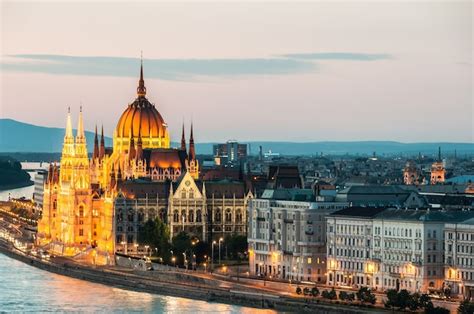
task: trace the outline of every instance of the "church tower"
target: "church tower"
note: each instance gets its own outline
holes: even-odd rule
[[[431,171],[431,178],[430,183],[433,184],[439,184],[444,183],[445,179],[446,171],[444,164],[441,157],[441,147],[439,147],[438,153],[438,157],[437,161],[432,164]]]

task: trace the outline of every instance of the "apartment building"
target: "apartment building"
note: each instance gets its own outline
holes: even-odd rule
[[[325,218],[328,214],[346,207],[349,203],[321,202],[315,202],[312,190],[296,189],[278,189],[276,190],[265,190],[260,198],[250,200],[248,207],[248,232],[250,273],[261,277],[299,281],[324,282],[326,269],[326,251]]]

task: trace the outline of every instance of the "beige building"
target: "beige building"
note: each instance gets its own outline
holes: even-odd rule
[[[265,190],[261,198],[250,200],[248,209],[249,217],[248,224],[249,266],[251,274],[263,277],[299,281],[324,282],[326,269],[326,242],[325,217],[330,213],[348,206],[348,203],[321,202],[315,202],[312,190],[290,189],[280,189],[276,190]]]
[[[444,232],[445,244],[445,284],[446,288],[450,289],[453,296],[458,296],[472,300],[474,299],[474,217],[465,221],[457,223],[446,223]]]

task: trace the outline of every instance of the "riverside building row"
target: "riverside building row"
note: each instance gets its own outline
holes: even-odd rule
[[[444,292],[455,296],[474,297],[474,211],[443,211],[366,207],[349,207],[350,203],[336,202],[319,202],[303,190],[266,190],[261,197],[249,201],[248,217],[249,267],[252,275],[268,278],[292,281],[307,281],[340,287],[355,288],[364,286],[379,291],[393,289],[427,293]]]

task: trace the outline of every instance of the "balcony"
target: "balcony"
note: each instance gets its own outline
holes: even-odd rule
[[[294,221],[293,219],[285,218],[284,221],[284,223],[292,224]]]

